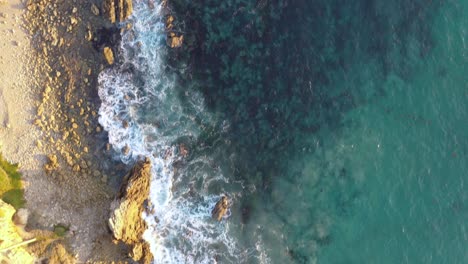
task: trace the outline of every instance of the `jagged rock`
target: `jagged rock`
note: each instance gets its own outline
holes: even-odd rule
[[[126,20],[131,14],[133,10],[132,0],[118,0],[118,7],[117,11],[119,15],[119,21],[122,22]]]
[[[215,220],[220,221],[225,214],[226,214],[229,207],[228,200],[226,196],[222,196],[221,198],[216,204],[214,208],[211,213],[212,213],[212,218],[217,219]]]
[[[111,48],[107,47],[105,47],[103,51],[104,56],[108,64],[111,65],[114,63],[114,58],[113,53]]]
[[[56,155],[49,155],[48,158],[48,162],[45,166],[45,170],[50,173],[52,171],[58,168],[59,166],[58,159]]]
[[[116,21],[116,15],[115,13],[116,9],[114,0],[104,0],[102,4],[103,15],[112,23],[115,23]]]
[[[110,0],[104,0],[103,3],[102,8],[103,12],[106,17],[111,23],[115,23],[118,18],[119,23],[125,21],[131,14],[133,10],[133,5],[132,0],[116,0],[118,1]],[[117,6],[116,7],[115,2],[117,2]]]
[[[170,46],[172,48],[178,48],[182,46],[184,37],[183,35],[177,36],[173,35],[175,36],[168,36],[167,41],[168,46]]]
[[[138,162],[125,177],[119,193],[117,197],[111,204],[111,214],[108,223],[113,234],[116,239],[132,247],[131,256],[134,260],[143,263],[151,263],[152,259],[148,244],[143,240],[142,236],[147,227],[145,222],[141,216],[145,209],[144,205],[149,196],[151,163],[148,158],[143,161]]]

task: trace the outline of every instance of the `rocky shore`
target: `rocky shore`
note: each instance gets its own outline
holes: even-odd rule
[[[109,221],[109,226],[117,240],[122,242],[131,247],[131,257],[136,261],[140,261],[143,263],[151,263],[152,257],[148,243],[143,238],[143,234],[147,227],[146,223],[142,218],[142,214],[145,209],[145,204],[149,204],[147,200],[149,196],[151,173],[151,163],[148,158],[143,161],[138,162],[126,176],[116,199],[111,203],[111,215]]]
[[[85,0],[80,2],[60,0],[29,0],[22,2],[16,0],[0,4],[0,15],[5,16],[6,11],[15,13],[13,22],[4,22],[13,38],[12,48],[22,47],[23,51],[12,57],[12,63],[21,68],[21,75],[2,74],[2,81],[21,77],[22,83],[13,80],[16,89],[0,86],[0,116],[2,123],[0,128],[1,150],[9,161],[20,163],[25,189],[26,208],[30,215],[25,231],[38,230],[35,236],[44,232],[52,232],[58,226],[67,227],[63,236],[47,244],[33,243],[23,247],[35,258],[47,260],[51,263],[63,263],[86,262],[94,263],[131,262],[131,258],[147,263],[151,260],[151,255],[141,236],[145,226],[141,218],[142,204],[148,195],[149,185],[149,172],[143,173],[150,165],[144,162],[138,163],[126,179],[125,195],[117,196],[122,177],[130,169],[112,159],[113,154],[107,140],[107,133],[99,126],[98,119],[99,98],[97,94],[97,77],[100,71],[119,59],[113,47],[118,43],[119,30],[128,26],[119,27],[114,23],[125,21],[132,12],[132,0],[109,1]],[[127,216],[132,215],[140,228],[130,237],[109,232],[109,216],[114,223],[119,223],[118,214]],[[139,190],[137,194],[131,187],[143,179],[147,191]],[[28,95],[18,105],[11,99],[17,92],[18,96]],[[17,31],[25,32],[25,41],[14,40]],[[131,211],[125,211],[124,203],[132,208],[140,207]],[[127,230],[120,221],[119,230]]]

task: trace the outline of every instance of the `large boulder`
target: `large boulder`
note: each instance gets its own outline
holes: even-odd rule
[[[226,196],[222,196],[221,198],[216,204],[213,210],[212,211],[212,218],[217,219],[215,220],[220,221],[225,214],[226,214],[229,207],[229,205],[228,200]]]
[[[136,261],[143,263],[151,263],[152,257],[148,243],[142,239],[144,231],[148,228],[145,222],[142,218],[142,214],[145,209],[144,206],[149,196],[150,181],[151,175],[151,163],[148,158],[143,161],[138,162],[125,177],[120,191],[117,197],[111,204],[111,213],[109,221],[109,226],[115,238],[130,246],[132,249],[131,257]]]

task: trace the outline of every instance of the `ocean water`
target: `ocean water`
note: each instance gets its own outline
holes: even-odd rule
[[[144,156],[152,158],[151,208],[153,213],[143,215],[149,226],[145,235],[157,263],[468,263],[468,193],[465,182],[468,178],[468,51],[468,0],[445,1],[373,0],[343,1],[284,1],[276,0],[198,1],[170,0],[169,9],[158,6],[150,8],[145,1],[134,1],[133,29],[122,34],[119,64],[101,73],[99,78],[100,122],[109,133],[109,141],[122,161],[129,164]],[[164,21],[169,13],[176,17],[176,30],[184,34],[184,48],[174,50],[167,47]],[[221,195],[227,195],[232,203],[229,213],[220,223],[211,219],[210,211]],[[130,148],[129,154],[121,154],[124,147]]]

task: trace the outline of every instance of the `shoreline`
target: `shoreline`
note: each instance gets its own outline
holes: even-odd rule
[[[59,4],[49,0],[23,3],[19,0],[13,0],[0,5],[0,32],[6,32],[7,38],[0,39],[0,79],[3,83],[0,87],[0,150],[8,161],[20,164],[20,171],[23,175],[26,206],[30,213],[27,229],[51,230],[57,225],[67,226],[69,230],[60,242],[77,262],[95,262],[128,261],[129,249],[120,243],[116,244],[108,230],[107,221],[110,215],[110,206],[117,192],[122,177],[129,168],[113,160],[107,140],[107,134],[97,122],[100,99],[97,95],[97,76],[106,64],[104,56],[94,45],[100,41],[99,30],[111,27],[100,11],[96,16],[93,0],[78,4],[64,2]],[[37,257],[51,257],[49,252]]]

